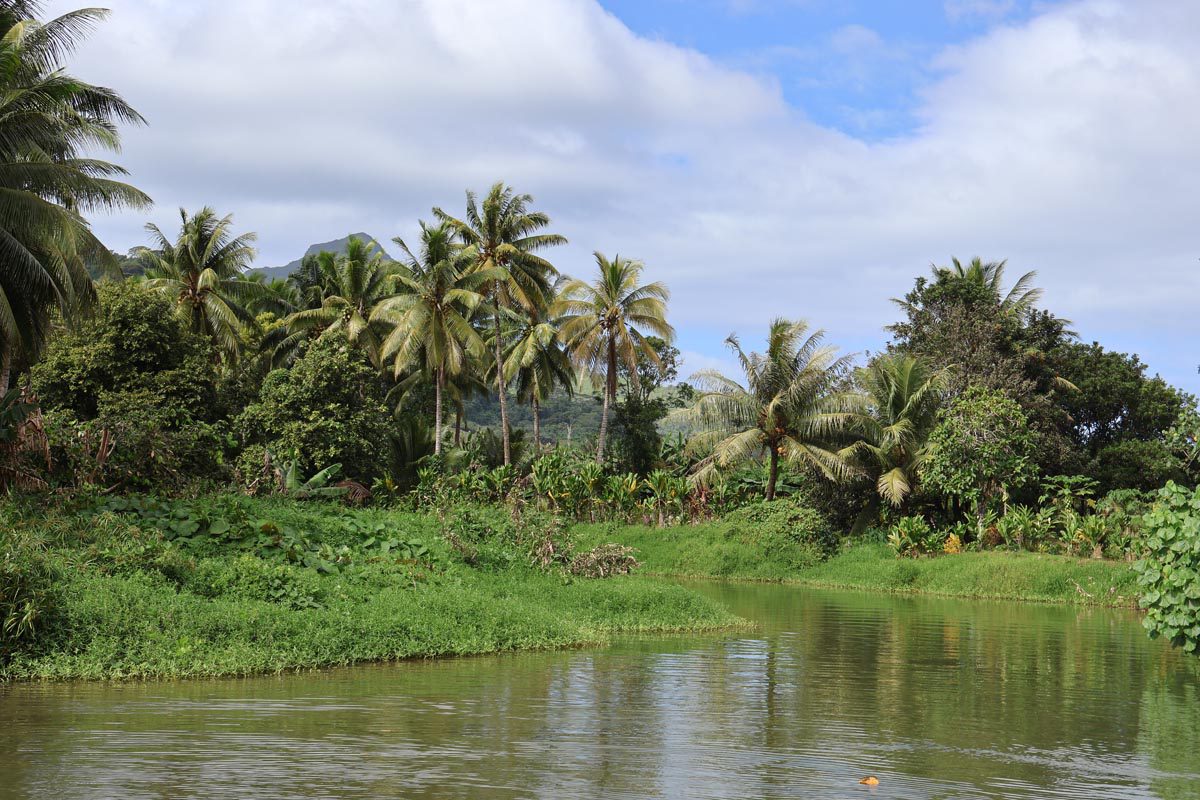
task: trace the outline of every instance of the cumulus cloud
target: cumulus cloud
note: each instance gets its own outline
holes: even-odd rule
[[[749,346],[773,314],[808,318],[850,349],[877,348],[894,313],[886,298],[904,293],[915,275],[954,256],[1009,257],[1015,273],[1037,268],[1051,308],[1073,319],[1083,336],[1143,352],[1151,366],[1194,388],[1194,309],[1200,291],[1191,180],[1200,164],[1200,57],[1188,33],[1200,27],[1200,6],[1088,0],[1052,8],[1024,23],[1000,27],[938,56],[936,80],[920,96],[913,133],[874,143],[817,125],[785,101],[773,79],[718,63],[698,52],[637,36],[591,0],[416,0],[404,4],[365,0],[300,5],[276,0],[214,0],[199,5],[152,0],[110,0],[115,14],[78,55],[73,71],[121,90],[150,120],[149,128],[128,132],[122,161],[158,203],[154,220],[170,225],[174,207],[212,204],[260,234],[263,265],[285,263],[313,243],[362,229],[379,236],[408,235],[432,205],[459,208],[463,191],[503,179],[532,194],[573,242],[554,258],[565,272],[586,272],[594,248],[641,258],[674,289],[673,317],[695,362],[720,356],[723,336],[736,328]],[[97,219],[97,230],[116,248],[142,242],[140,216]],[[862,41],[871,31],[854,29],[844,35]]]

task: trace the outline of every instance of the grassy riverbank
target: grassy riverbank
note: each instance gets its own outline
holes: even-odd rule
[[[646,573],[659,575],[795,582],[818,586],[892,592],[923,593],[962,597],[1115,606],[1136,605],[1136,579],[1129,563],[1020,552],[989,551],[915,559],[898,559],[887,545],[862,543],[840,550],[827,560],[814,565],[783,548],[764,551],[756,547],[753,535],[719,523],[659,529],[647,526],[582,525],[574,529],[581,547],[600,541],[613,541],[634,547]]]
[[[333,506],[238,500],[215,508],[203,503],[186,511],[130,513],[48,513],[0,509],[7,573],[31,576],[40,610],[34,637],[7,655],[0,676],[6,679],[108,679],[243,675],[374,661],[600,644],[619,632],[711,630],[743,624],[718,605],[687,589],[636,577],[588,579],[530,567],[519,546],[496,533],[476,548],[470,564],[441,538],[437,524],[427,516],[390,512],[349,512]],[[262,538],[231,541],[230,520],[292,548],[282,555]],[[174,540],[165,540],[161,530],[178,527]]]

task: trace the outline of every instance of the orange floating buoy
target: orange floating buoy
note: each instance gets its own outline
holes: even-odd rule
[[[878,778],[872,775],[869,775],[860,780],[859,783],[864,785],[873,786],[879,785],[880,782]]]

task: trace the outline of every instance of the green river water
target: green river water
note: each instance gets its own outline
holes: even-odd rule
[[[609,648],[430,661],[237,680],[100,684],[0,685],[0,798],[894,798],[908,800],[964,800],[968,798],[1200,798],[1200,663],[1147,639],[1133,612],[873,595],[767,585],[697,585],[761,627],[735,634],[627,639]],[[857,784],[867,774],[879,776],[878,787]]]

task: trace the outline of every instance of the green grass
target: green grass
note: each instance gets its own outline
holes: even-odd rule
[[[366,558],[333,574],[267,561],[251,553],[163,544],[130,514],[88,516],[13,514],[0,507],[0,526],[9,530],[5,546],[28,541],[57,570],[56,602],[40,622],[37,638],[0,664],[0,679],[123,679],[245,675],[377,661],[603,644],[617,633],[702,631],[746,625],[718,604],[688,589],[636,576],[591,580],[535,570],[518,558],[507,566],[476,568],[455,559],[428,516],[389,512],[346,512],[331,506],[252,502],[251,510],[280,524],[299,526],[314,540],[327,536],[340,544],[352,543],[336,520],[348,516],[385,525],[398,536],[425,541],[431,550],[425,560]]]
[[[765,553],[736,536],[730,537],[720,523],[658,529],[647,526],[578,525],[574,530],[582,547],[610,540],[636,548],[644,572],[657,575],[794,582],[827,587],[893,592],[922,593],[961,597],[1120,606],[1136,604],[1136,577],[1128,563],[1029,553],[977,552],[918,559],[898,559],[886,544],[856,544],[818,565],[797,564],[784,550]]]
[[[793,545],[782,538],[747,526],[732,526],[720,521],[694,525],[672,526],[662,528],[640,525],[590,524],[576,526],[571,530],[579,547],[588,548],[608,541],[634,547],[646,573],[679,577],[700,577],[776,581],[792,579],[807,566],[820,558],[819,552]]]
[[[796,574],[793,579],[814,585],[896,592],[913,592],[972,598],[1000,599],[1116,606],[1130,606],[1136,603],[1136,576],[1128,563],[1020,552],[974,552],[919,559],[898,559],[887,545],[869,544],[852,547],[824,563]]]

